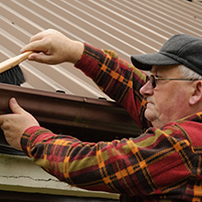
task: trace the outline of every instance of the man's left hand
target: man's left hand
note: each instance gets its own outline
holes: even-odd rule
[[[0,115],[0,126],[4,133],[6,139],[9,144],[14,148],[20,150],[22,150],[20,140],[21,142],[21,138],[25,130],[32,126],[39,126],[39,124],[35,118],[29,113],[19,106],[15,98],[11,98],[9,103],[10,105],[11,111],[12,109],[13,114],[10,114]]]

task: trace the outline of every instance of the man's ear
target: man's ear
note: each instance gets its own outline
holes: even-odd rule
[[[202,80],[201,80],[194,82],[193,88],[193,92],[189,100],[189,104],[192,105],[193,105],[200,101],[201,99],[202,101]]]

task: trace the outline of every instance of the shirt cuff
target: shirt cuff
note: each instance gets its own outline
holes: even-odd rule
[[[27,156],[32,157],[31,153],[31,149],[35,142],[37,137],[42,134],[46,134],[53,135],[53,133],[51,131],[40,126],[33,126],[29,128],[25,130],[25,131],[21,138],[21,146],[23,151]]]
[[[75,67],[79,69],[88,76],[95,80],[96,77],[98,73],[100,68],[99,67],[100,59],[103,55],[102,50],[86,43],[84,43],[84,49],[82,54],[79,60],[78,61],[75,65]]]

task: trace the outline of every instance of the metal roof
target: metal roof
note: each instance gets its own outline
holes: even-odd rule
[[[120,0],[83,0],[0,0],[0,62],[8,58],[19,54],[21,47],[28,43],[31,36],[43,30],[51,28],[59,31],[72,39],[76,40],[85,41],[101,48],[114,50],[124,59],[129,61],[132,54],[136,54],[149,53],[158,51],[164,42],[174,34],[181,33],[186,33],[201,37],[202,35],[202,3],[196,0],[191,2],[186,0]],[[26,61],[21,63],[21,67],[26,77],[27,82],[22,86],[26,87],[49,91],[63,90],[68,94],[94,98],[103,97],[107,98],[94,83],[91,79],[87,78],[82,72],[74,68],[72,64],[64,63],[60,65],[49,65],[41,64],[34,62]]]

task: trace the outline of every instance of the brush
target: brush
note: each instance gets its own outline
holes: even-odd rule
[[[21,86],[20,85],[25,82],[25,78],[23,73],[19,65],[22,62],[28,58],[28,57],[32,52],[33,51],[28,51],[12,58],[8,59],[1,63],[0,64],[0,83],[4,83],[9,84]]]

